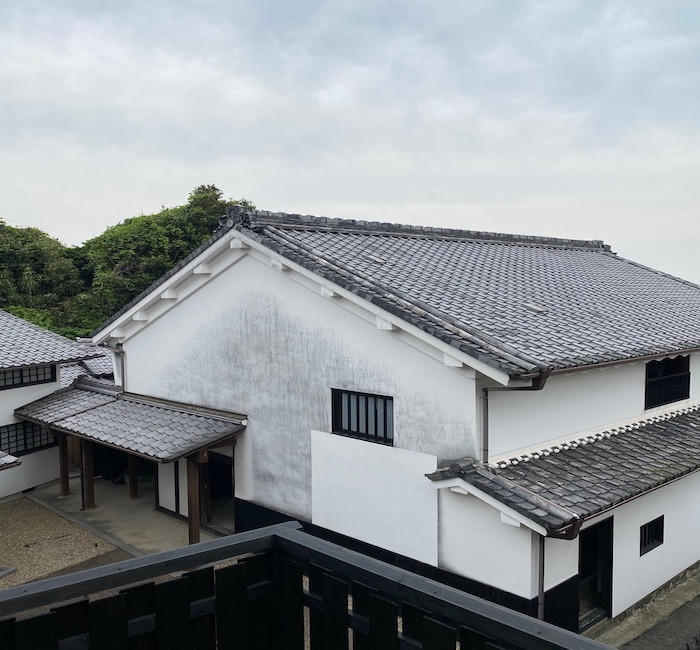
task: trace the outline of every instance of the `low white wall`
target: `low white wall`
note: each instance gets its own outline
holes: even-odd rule
[[[523,526],[517,527],[502,523],[499,511],[472,496],[455,493],[443,488],[439,493],[439,567],[529,599],[536,595],[536,586],[532,574],[533,550],[531,530]]]
[[[687,568],[700,560],[700,471],[615,509],[613,527],[614,544],[613,549],[613,597],[612,616],[617,615]],[[664,543],[640,557],[640,527],[662,515],[664,516]]]
[[[20,456],[21,465],[13,468],[0,471],[0,499],[37,486],[44,483],[57,479],[59,475],[59,463],[57,446]]]
[[[548,590],[555,586],[574,576],[578,573],[579,555],[579,543],[578,538],[571,540],[564,540],[547,538],[545,542],[545,590]]]
[[[318,431],[311,431],[312,500],[312,523],[432,565],[437,565],[437,493],[424,475],[437,468],[437,456],[382,445]]]

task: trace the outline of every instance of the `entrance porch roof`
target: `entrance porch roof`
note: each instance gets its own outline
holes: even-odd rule
[[[160,462],[170,462],[225,442],[243,431],[247,423],[245,416],[231,412],[219,411],[122,391],[111,382],[81,377],[70,386],[16,409],[14,414],[19,418],[38,423],[59,431],[125,451],[132,454]]]

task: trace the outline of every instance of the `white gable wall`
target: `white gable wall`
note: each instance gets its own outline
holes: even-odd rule
[[[475,430],[475,384],[473,370],[450,367],[405,343],[400,333],[378,329],[374,317],[370,322],[340,307],[338,298],[320,296],[319,286],[304,280],[308,287],[294,280],[291,271],[281,272],[248,255],[124,342],[127,390],[248,414],[249,425],[236,447],[237,495],[304,519],[311,519],[311,429],[329,432],[331,419],[331,387],[388,395],[394,398],[395,446],[448,459],[479,454],[479,438]]]

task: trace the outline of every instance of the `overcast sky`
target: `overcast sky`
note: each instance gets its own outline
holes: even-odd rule
[[[700,3],[694,0],[567,1],[311,1],[92,2],[3,1],[0,8],[0,216],[13,225],[34,225],[73,245],[127,217],[182,203],[195,185],[214,182],[230,197],[247,197],[261,209],[556,236],[606,239],[618,253],[700,283]]]

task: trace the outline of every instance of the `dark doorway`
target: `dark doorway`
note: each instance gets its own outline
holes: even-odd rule
[[[610,616],[612,596],[612,557],[613,535],[613,521],[612,517],[581,531],[579,535],[579,629],[583,630],[604,618]]]
[[[234,498],[233,463],[232,457],[222,454],[210,451],[208,455],[208,463],[202,467],[202,523],[219,532],[229,533],[234,532]]]

